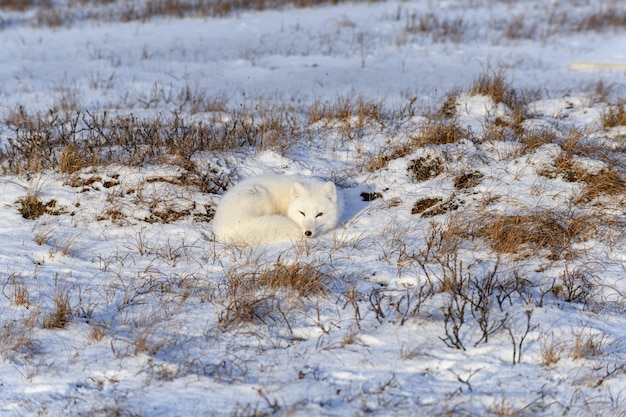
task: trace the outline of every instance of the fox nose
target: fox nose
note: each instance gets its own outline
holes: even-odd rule
[[[312,232],[308,230],[304,232],[305,236],[309,237],[312,236]]]

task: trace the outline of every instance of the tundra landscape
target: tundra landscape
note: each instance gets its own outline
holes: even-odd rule
[[[277,1],[257,0],[0,0],[0,416],[34,416],[625,416],[626,409],[626,4],[620,0]],[[296,175],[334,182],[342,208],[338,226],[328,233],[301,240],[239,246],[214,240],[212,219],[224,193],[241,181],[263,175]]]

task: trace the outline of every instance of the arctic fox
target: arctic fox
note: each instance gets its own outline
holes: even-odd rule
[[[334,183],[291,176],[280,176],[276,175],[249,178],[236,185],[224,195],[216,211],[213,221],[213,230],[218,241],[240,245],[250,245],[285,240],[296,240],[318,236],[333,229],[338,223],[340,213],[336,188]]]

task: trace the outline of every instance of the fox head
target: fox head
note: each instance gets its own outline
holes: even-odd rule
[[[322,233],[329,231],[337,225],[339,213],[337,202],[337,194],[335,184],[329,181],[321,185],[313,185],[307,188],[299,182],[294,182],[291,187],[290,192],[290,201],[287,212],[287,216],[297,224],[302,229],[302,237],[315,237]]]

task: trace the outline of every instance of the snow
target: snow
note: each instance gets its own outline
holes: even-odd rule
[[[539,208],[560,212],[567,209],[583,185],[541,174],[563,153],[563,144],[549,143],[525,153],[520,142],[468,140],[419,148],[371,172],[363,169],[364,159],[392,143],[407,143],[422,125],[429,110],[439,109],[449,92],[461,90],[456,105],[459,123],[481,139],[488,121],[507,117],[507,105],[466,91],[479,74],[502,69],[515,89],[541,92],[542,98],[530,103],[527,127],[587,129],[582,140],[614,150],[623,168],[625,127],[601,129],[600,118],[608,104],[593,97],[598,82],[611,87],[610,102],[626,99],[626,71],[569,71],[570,62],[624,63],[626,34],[623,28],[591,31],[555,30],[545,23],[551,9],[572,19],[612,6],[624,15],[626,8],[616,1],[473,1],[417,2],[392,1],[262,11],[237,11],[225,17],[163,17],[127,22],[83,20],[52,28],[31,25],[31,12],[4,12],[0,34],[0,140],[4,146],[14,134],[5,122],[21,105],[29,115],[70,104],[89,112],[168,118],[176,110],[195,120],[228,122],[231,114],[178,108],[176,96],[185,89],[209,98],[225,97],[230,106],[255,108],[282,102],[295,108],[359,97],[397,109],[415,99],[415,113],[392,133],[373,123],[364,123],[361,140],[345,137],[342,121],[322,120],[310,126],[311,137],[284,150],[239,151],[221,155],[207,152],[194,155],[195,164],[215,166],[234,181],[266,173],[303,174],[338,181],[344,203],[341,228],[317,241],[239,248],[213,242],[206,207],[218,204],[221,196],[170,181],[183,173],[180,167],[164,164],[112,165],[79,172],[84,185],[72,185],[71,175],[45,171],[21,175],[3,174],[0,183],[0,416],[114,415],[177,416],[210,415],[509,415],[617,415],[623,411],[626,376],[624,370],[626,266],[624,194],[584,210],[611,213],[616,222],[571,249],[579,256],[569,259],[494,253],[483,241],[460,241],[453,260],[430,256],[422,266],[418,257],[437,245],[436,232],[455,222],[466,223],[475,213],[520,214]],[[482,343],[478,320],[468,311],[460,332],[461,350],[450,346],[445,323],[449,293],[427,294],[428,282],[450,274],[450,264],[476,277],[487,277],[497,264],[499,279],[518,276],[533,283],[526,291],[512,291],[492,314],[507,324]],[[247,324],[230,323],[230,278],[260,272],[281,262],[319,265],[330,278],[324,294],[304,297],[269,289],[254,289],[267,303],[264,316]],[[549,286],[577,272],[591,278],[593,285],[588,302],[567,302]],[[406,172],[411,160],[430,154],[447,161],[442,174],[416,183]],[[54,200],[60,213],[27,220],[18,211],[21,199],[35,189],[43,202]],[[422,34],[410,19],[430,13],[441,22],[463,21],[464,32],[447,38],[438,28]],[[429,218],[410,213],[415,202],[426,197],[454,202],[460,208]],[[59,295],[67,295],[73,314],[64,328],[45,328],[42,323],[54,310]],[[573,162],[592,175],[613,163],[590,155],[574,155]],[[467,171],[484,174],[475,188],[456,189],[452,178]],[[572,353],[587,336],[599,346],[600,353],[574,358]],[[517,18],[531,30],[527,36],[507,38],[504,28]],[[161,222],[153,216],[169,209],[187,214],[172,222]],[[545,366],[543,355],[550,343],[555,342],[560,360]],[[382,196],[367,203],[360,194],[377,192]],[[27,303],[18,303],[14,297],[25,288]]]

